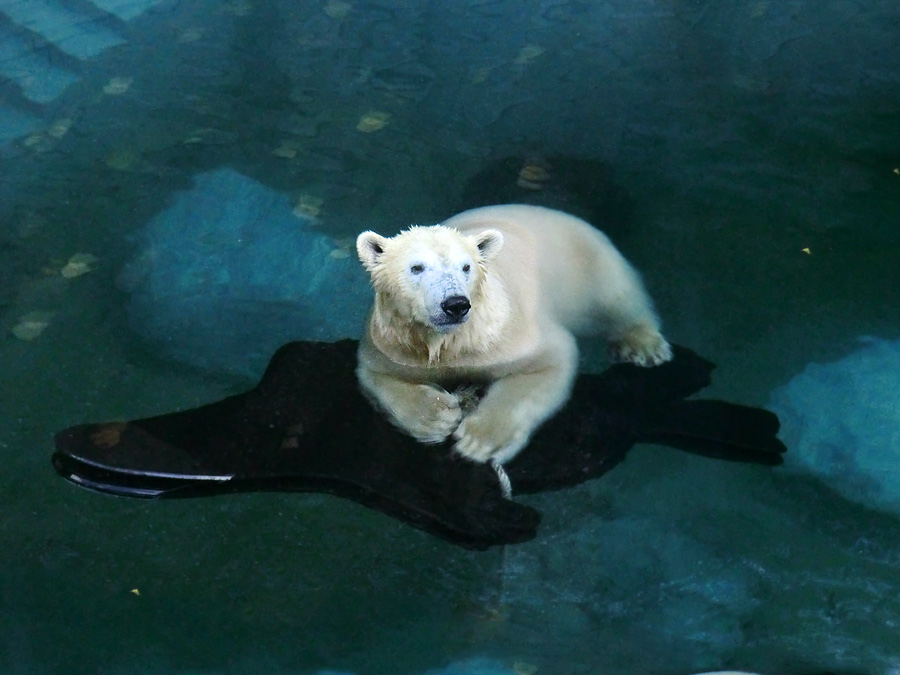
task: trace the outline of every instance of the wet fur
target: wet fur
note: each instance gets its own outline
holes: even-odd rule
[[[402,429],[423,442],[438,442],[453,434],[458,452],[476,461],[508,461],[527,444],[532,432],[567,401],[576,373],[578,356],[573,332],[604,335],[615,358],[649,366],[671,359],[671,349],[659,332],[659,321],[638,275],[604,235],[579,219],[557,211],[532,206],[512,205],[476,209],[457,215],[440,226],[411,228],[391,239],[366,231],[356,240],[359,256],[372,278],[376,299],[360,349],[357,372],[363,391]],[[452,325],[436,323],[434,290],[445,288],[465,294],[472,305],[464,322]],[[444,387],[462,379],[491,385],[478,407],[464,418],[457,398]],[[413,270],[422,261],[427,274],[438,274],[423,285]],[[471,262],[470,272],[462,272],[466,262]]]

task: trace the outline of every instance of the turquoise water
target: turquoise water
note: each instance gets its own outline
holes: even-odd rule
[[[465,206],[480,173],[509,157],[590,161],[613,218],[603,224],[646,277],[670,337],[718,363],[710,395],[759,406],[809,365],[845,358],[864,334],[896,341],[900,332],[900,57],[896,49],[900,9],[893,1],[463,0],[41,2],[0,2],[0,458],[0,671],[14,673],[344,672],[406,675],[462,664],[550,674],[663,675],[729,667],[789,674],[828,670],[879,675],[900,671],[900,515],[852,500],[808,472],[719,463],[660,447],[639,446],[615,472],[573,490],[522,499],[545,513],[537,540],[501,551],[465,552],[352,503],[317,495],[261,494],[156,503],[109,498],[76,489],[56,476],[49,462],[54,431],[86,421],[140,417],[198,405],[250,387],[265,359],[260,326],[286,338],[312,338],[316,323],[294,324],[290,300],[301,294],[334,333],[351,332],[365,310],[358,286],[339,289],[340,317],[327,284],[315,293],[288,275],[316,274],[291,247],[314,246],[345,284],[355,284],[348,242],[363,228],[390,234],[411,223],[435,223]],[[215,204],[179,220],[165,219],[210,174],[227,169],[255,186],[221,201],[226,212],[258,203],[293,211],[306,240],[274,233],[263,218],[249,230],[273,257],[270,269],[211,223]],[[889,429],[884,432],[884,467],[900,463]],[[587,346],[586,368],[600,364],[599,349]],[[848,417],[863,407],[847,394]]]

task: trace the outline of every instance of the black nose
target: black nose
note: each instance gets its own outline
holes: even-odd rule
[[[464,296],[452,296],[441,302],[441,309],[453,320],[458,321],[464,317],[468,312],[471,306],[469,300]]]

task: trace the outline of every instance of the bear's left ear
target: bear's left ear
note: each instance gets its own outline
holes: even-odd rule
[[[385,250],[387,239],[384,237],[372,231],[365,231],[360,234],[357,239],[356,244],[358,255],[361,262],[368,271],[372,271],[377,265]]]
[[[478,249],[481,260],[485,262],[491,261],[499,254],[503,247],[504,240],[503,235],[499,230],[489,229],[483,231],[472,237]]]

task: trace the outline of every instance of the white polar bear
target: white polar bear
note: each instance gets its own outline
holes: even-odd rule
[[[606,236],[582,220],[559,211],[527,205],[504,205],[473,209],[454,216],[439,226],[413,227],[390,239],[367,230],[357,237],[357,251],[375,286],[375,301],[358,354],[357,374],[363,391],[388,414],[395,425],[422,442],[437,443],[454,434],[456,451],[475,461],[507,462],[523,448],[536,428],[561,408],[568,398],[577,372],[578,353],[573,333],[601,334],[609,341],[612,357],[647,367],[671,360],[672,350],[660,333],[657,315],[639,277]],[[465,415],[458,396],[447,390],[461,382],[485,383],[488,391],[472,412]]]

